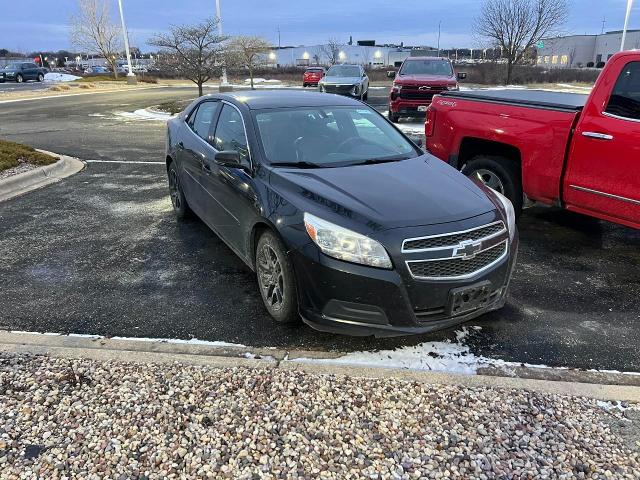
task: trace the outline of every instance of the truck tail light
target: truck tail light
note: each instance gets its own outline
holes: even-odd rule
[[[436,111],[432,106],[429,106],[427,110],[425,124],[425,137],[429,137],[433,136],[435,127]]]

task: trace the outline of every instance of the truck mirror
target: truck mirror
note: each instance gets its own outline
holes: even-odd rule
[[[457,79],[459,80],[463,80],[467,78],[467,73],[465,72],[461,72],[457,73]]]
[[[387,77],[390,78],[395,78],[396,74],[396,72],[394,71],[387,71]]]

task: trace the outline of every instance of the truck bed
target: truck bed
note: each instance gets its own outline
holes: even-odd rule
[[[517,106],[569,111],[574,112],[581,111],[585,104],[588,97],[587,94],[548,91],[544,90],[514,89],[494,90],[485,90],[451,91],[442,93],[441,96],[449,98],[457,98],[484,102],[501,103]]]

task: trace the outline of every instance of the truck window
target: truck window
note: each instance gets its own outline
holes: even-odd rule
[[[607,106],[605,112],[620,117],[628,118],[634,120],[640,120],[640,62],[629,62],[622,71],[615,85]]]

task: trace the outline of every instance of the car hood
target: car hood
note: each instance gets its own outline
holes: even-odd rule
[[[435,84],[439,85],[452,84],[456,84],[456,76],[447,76],[425,75],[400,75],[395,78],[394,83],[402,85],[403,84]]]
[[[360,83],[362,80],[362,78],[358,76],[356,77],[327,77],[325,76],[322,81],[322,83],[329,84],[351,84]]]
[[[303,169],[273,168],[270,182],[273,189],[300,209],[347,227],[366,233],[372,230],[381,231],[396,228],[429,225],[459,221],[493,211],[497,208],[478,186],[462,174],[444,162],[426,153],[418,158],[397,162],[322,169]]]

